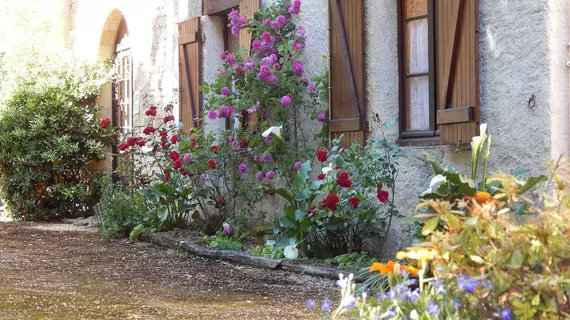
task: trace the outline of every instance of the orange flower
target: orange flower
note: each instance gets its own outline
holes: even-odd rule
[[[380,274],[386,274],[391,273],[394,271],[395,263],[396,262],[390,261],[385,264],[374,262],[372,266],[370,268],[369,272],[380,272]]]
[[[487,202],[491,199],[491,195],[487,192],[477,192],[474,197],[475,200],[481,203],[483,203]]]
[[[418,274],[418,269],[416,268],[415,267],[402,265],[401,267],[402,269],[403,270],[412,275],[417,276]]]

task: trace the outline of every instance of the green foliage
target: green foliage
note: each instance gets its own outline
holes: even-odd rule
[[[146,206],[144,197],[139,194],[127,194],[115,186],[112,186],[108,177],[104,177],[100,182],[102,193],[100,201],[97,207],[97,211],[100,223],[99,226],[99,234],[105,238],[114,238],[127,236],[131,233],[130,237],[134,239],[145,229],[149,231],[156,230],[156,219],[151,216],[149,212],[149,208]]]
[[[283,251],[284,252],[283,248],[277,248],[276,246],[268,244],[266,244],[262,246],[256,246],[250,249],[249,251],[252,255],[257,256],[273,259],[285,259]]]
[[[344,254],[325,260],[329,263],[338,267],[343,270],[359,270],[363,268],[363,267],[367,269],[372,263],[377,261],[377,259],[372,257],[368,256],[367,252],[354,252],[356,253]]]
[[[0,191],[13,218],[24,220],[39,220],[88,215],[97,201],[97,191],[93,186],[94,175],[86,168],[90,162],[103,159],[105,155],[105,146],[111,142],[110,133],[100,128],[95,115],[100,108],[94,103],[100,89],[109,79],[104,66],[52,57],[36,57],[33,63],[29,63],[20,76],[0,116]]]
[[[217,249],[224,250],[243,251],[243,245],[242,243],[224,235],[217,234],[212,236],[205,236],[202,240],[210,246]]]

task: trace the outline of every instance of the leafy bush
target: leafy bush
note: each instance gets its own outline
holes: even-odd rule
[[[99,182],[101,186],[102,195],[96,210],[100,221],[99,228],[99,235],[105,238],[114,238],[126,236],[139,225],[145,226],[150,230],[155,229],[156,221],[149,214],[149,208],[146,206],[144,197],[139,194],[128,194],[124,192],[117,187],[112,185],[109,178],[105,176]]]
[[[368,256],[367,252],[355,252],[348,254],[344,254],[328,259],[327,258],[327,262],[338,267],[343,270],[358,270],[364,267],[368,267],[373,263],[377,261],[376,258],[371,258],[373,257]]]
[[[255,256],[258,256],[273,259],[284,259],[285,257],[283,248],[278,248],[273,245],[267,244],[266,244],[262,246],[256,246],[250,249],[250,253]]]
[[[35,62],[28,64],[6,102],[6,106],[0,114],[0,191],[9,211],[16,220],[39,220],[90,215],[98,197],[97,192],[93,186],[94,174],[88,170],[88,164],[92,161],[104,159],[106,145],[112,142],[112,132],[101,129],[95,115],[99,108],[95,102],[101,88],[109,79],[106,68],[100,65],[92,65],[81,62],[53,57],[36,57]]]
[[[243,244],[240,242],[233,239],[232,238],[222,234],[210,236],[204,236],[203,241],[213,248],[224,250],[243,251]]]

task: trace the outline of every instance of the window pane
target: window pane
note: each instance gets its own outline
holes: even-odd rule
[[[429,72],[429,58],[428,23],[428,18],[410,21],[406,23],[407,43],[407,59],[408,63],[406,65],[408,73],[412,73]]]
[[[421,77],[413,77],[408,79],[407,90],[408,88],[408,99],[407,104],[409,107],[407,117],[407,130],[411,131],[420,130],[430,130],[430,121],[429,90],[429,76],[423,76]]]
[[[424,15],[428,13],[428,4],[427,0],[405,0],[405,7],[404,11],[405,13],[405,17],[412,17],[422,15]]]

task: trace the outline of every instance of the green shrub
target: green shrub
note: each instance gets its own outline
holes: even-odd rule
[[[218,234],[219,235],[208,236],[204,236],[203,241],[213,248],[224,250],[241,251],[243,250],[243,244],[240,242],[235,240],[230,237],[224,235]]]
[[[273,259],[283,259],[285,258],[284,254],[284,250],[281,248],[277,248],[273,245],[265,244],[267,245],[261,246],[256,246],[250,249],[250,253],[255,256],[263,257]]]
[[[5,106],[0,115],[0,191],[9,211],[16,220],[40,220],[89,215],[97,201],[98,196],[93,184],[94,174],[88,170],[88,165],[91,161],[105,159],[105,145],[111,142],[111,132],[101,130],[94,114],[100,109],[95,103],[100,87],[108,81],[104,66],[100,66],[52,58],[38,58],[35,62],[28,65],[7,100]]]
[[[102,193],[100,202],[97,207],[97,212],[100,220],[99,229],[100,236],[107,238],[114,238],[127,236],[133,230],[141,224],[149,230],[155,228],[155,220],[149,213],[149,209],[145,203],[144,197],[139,194],[128,194],[111,184],[109,177],[105,177],[100,180]]]

